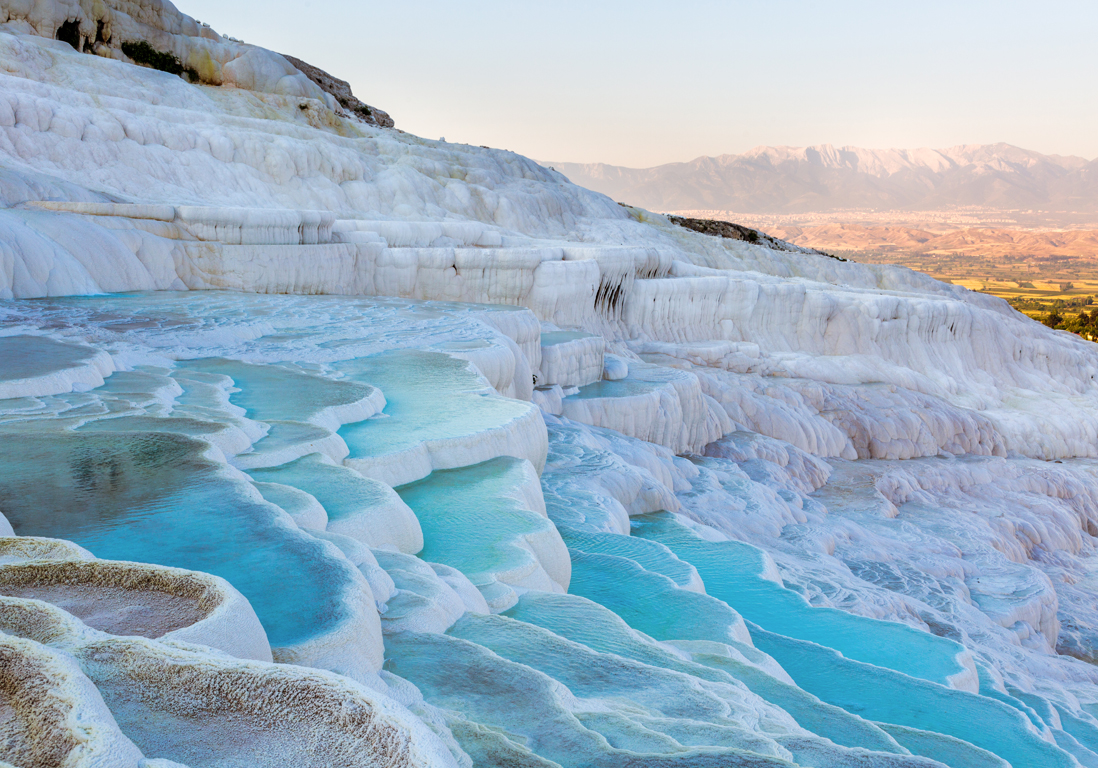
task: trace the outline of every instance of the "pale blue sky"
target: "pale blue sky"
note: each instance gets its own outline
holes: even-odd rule
[[[875,148],[1006,142],[1048,153],[1098,157],[1098,2],[1004,1],[832,2],[684,0],[676,3],[560,0],[542,3],[495,0],[327,0],[175,0],[180,9],[230,35],[307,60],[347,80],[361,99],[390,112],[400,128],[423,136],[511,149],[539,159],[644,166],[746,150],[757,145],[845,144]]]

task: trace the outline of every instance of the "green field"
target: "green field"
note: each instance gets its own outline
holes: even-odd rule
[[[1008,301],[1015,309],[1051,327],[1076,333],[1091,341],[1098,340],[1098,268],[1076,262],[1069,264],[1053,261],[1036,267],[1008,260],[1004,263],[977,256],[959,258],[956,254],[940,255],[841,252],[837,254],[855,261],[898,264],[925,273],[936,279],[1000,297]]]

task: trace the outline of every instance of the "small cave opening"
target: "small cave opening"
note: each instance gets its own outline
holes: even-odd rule
[[[79,20],[73,19],[65,22],[59,27],[56,33],[56,39],[68,43],[76,50],[80,50],[81,37],[80,32],[80,24]]]

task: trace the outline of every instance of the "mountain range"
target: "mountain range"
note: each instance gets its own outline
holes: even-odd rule
[[[807,147],[759,147],[738,155],[724,155],[642,169],[601,164],[547,163],[578,184],[603,193],[619,201],[658,211],[721,210],[749,213],[791,214],[856,209],[893,210],[931,210],[972,207],[989,209],[1076,212],[1098,212],[1098,161],[1074,156],[1047,155],[1002,143],[989,145],[965,145],[942,149],[868,149],[822,145]]]

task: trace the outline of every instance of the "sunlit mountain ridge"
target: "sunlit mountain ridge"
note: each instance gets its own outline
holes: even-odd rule
[[[604,164],[548,163],[575,182],[624,202],[658,211],[715,209],[754,213],[797,213],[860,209],[934,210],[969,207],[1080,212],[1098,211],[1098,161],[1074,156],[1048,155],[1002,143],[989,145],[964,145],[943,149],[868,149],[822,145],[807,147],[758,147],[740,155],[729,154],[639,169]]]

